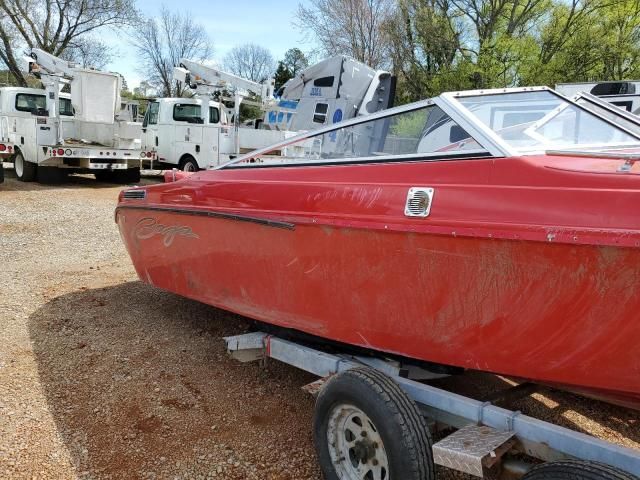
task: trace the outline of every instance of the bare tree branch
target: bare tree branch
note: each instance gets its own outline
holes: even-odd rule
[[[141,59],[141,66],[140,71],[157,90],[160,95],[167,96],[181,96],[183,92],[183,87],[174,83],[172,79],[174,67],[179,65],[180,59],[184,58],[201,62],[211,58],[213,51],[213,45],[203,26],[197,24],[190,13],[172,12],[163,6],[159,18],[149,18],[137,26],[133,35],[134,45]]]
[[[255,44],[246,44],[233,48],[225,57],[223,63],[226,70],[236,75],[256,82],[260,82],[274,75],[276,68],[276,63],[269,50]]]
[[[344,54],[352,57],[375,68],[386,66],[388,62],[388,55],[387,42],[383,27],[395,10],[396,2],[392,0],[311,0],[310,6],[299,5],[297,14],[298,26],[302,31],[313,37],[321,46],[325,54],[331,55]]]
[[[0,57],[21,85],[26,85],[26,81],[17,60],[15,50],[26,48],[39,48],[55,55],[63,55],[68,48],[77,49],[82,48],[86,54],[88,50],[90,39],[87,35],[103,27],[118,27],[131,24],[136,21],[138,15],[135,6],[135,0],[0,0]],[[94,61],[98,61],[95,52],[108,53],[106,45],[100,44],[92,48]]]

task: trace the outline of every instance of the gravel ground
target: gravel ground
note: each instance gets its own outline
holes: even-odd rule
[[[285,480],[320,479],[311,439],[313,399],[299,388],[315,378],[283,364],[240,364],[228,358],[221,336],[246,332],[249,326],[243,318],[163,292],[138,282],[112,218],[119,188],[98,183],[90,177],[71,177],[69,183],[52,187],[17,182],[10,171],[0,189],[0,478],[104,479],[207,478]],[[640,450],[639,413],[549,389],[539,393],[505,406]],[[479,397],[509,385],[506,380],[476,373],[440,381],[441,387]],[[439,470],[438,479],[472,478]]]

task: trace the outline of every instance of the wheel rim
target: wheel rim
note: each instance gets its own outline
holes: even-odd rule
[[[380,435],[377,428],[368,416],[361,410],[353,405],[345,404],[338,404],[331,412],[328,423],[327,437],[330,456],[336,473],[340,480],[389,480],[388,458]]]
[[[17,177],[21,178],[23,176],[24,170],[24,163],[22,155],[19,154],[15,157],[14,162],[14,166],[15,172]]]
[[[195,172],[196,170],[196,168],[193,162],[189,161],[187,161],[184,166],[184,171],[187,172]]]

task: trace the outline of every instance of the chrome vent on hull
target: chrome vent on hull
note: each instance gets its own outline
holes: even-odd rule
[[[146,190],[140,189],[131,189],[129,190],[125,190],[123,196],[124,199],[144,199],[146,196]]]
[[[434,193],[434,189],[430,187],[413,187],[409,189],[405,209],[405,215],[408,217],[427,217],[430,213]]]

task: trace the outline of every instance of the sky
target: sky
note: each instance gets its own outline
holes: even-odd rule
[[[300,0],[279,0],[275,2],[255,0],[194,0],[182,1],[168,0],[163,3],[168,9],[191,12],[198,23],[203,25],[212,41],[214,49],[213,60],[221,62],[227,52],[235,46],[247,43],[256,43],[270,50],[276,60],[280,60],[289,48],[297,47],[305,51],[313,47],[304,40],[304,35],[294,26],[295,14]],[[120,73],[125,77],[130,90],[138,86],[143,77],[142,73],[137,70],[135,51],[127,35],[116,31],[100,31],[100,37],[115,48],[114,60],[105,68]],[[158,16],[163,2],[151,0],[137,0],[138,9],[146,16]]]

